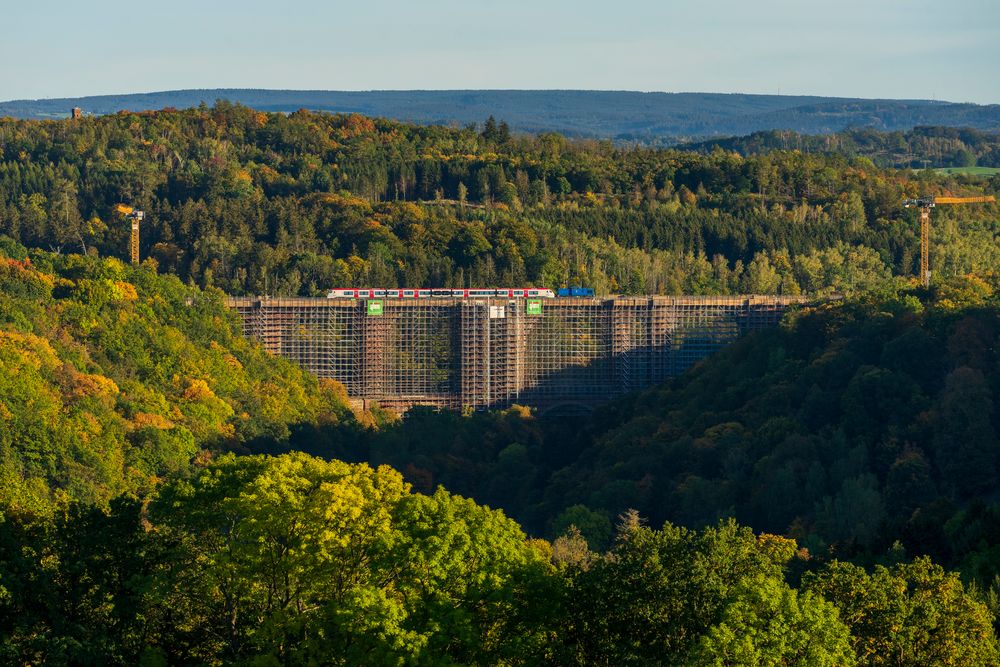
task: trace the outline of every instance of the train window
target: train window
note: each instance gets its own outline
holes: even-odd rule
[[[359,292],[359,296],[362,297],[368,297],[369,295],[369,290],[360,290]]]
[[[513,290],[513,296],[517,297],[521,297],[524,296],[524,290],[519,290],[515,289],[517,290]]]
[[[528,296],[538,296],[539,294],[539,290],[528,290]]]
[[[450,290],[432,290],[432,295],[435,297],[446,297],[451,296]]]
[[[403,296],[406,297],[413,297],[415,293],[414,290],[403,290]]]
[[[374,290],[372,294],[376,297],[385,297],[386,295],[386,291],[384,290]]]
[[[461,298],[465,296],[465,290],[457,289],[459,290],[452,290],[451,295],[456,298]]]
[[[420,297],[427,297],[431,296],[431,291],[429,290],[418,290],[417,292],[417,296]]]

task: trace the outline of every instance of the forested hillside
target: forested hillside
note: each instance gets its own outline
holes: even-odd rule
[[[546,498],[568,504],[581,503],[612,516],[624,507],[635,507],[655,521],[668,518],[691,526],[731,515],[760,529],[794,536],[815,553],[855,557],[900,548],[910,554],[928,554],[989,584],[1000,571],[1000,564],[993,552],[1000,508],[995,494],[1000,452],[995,396],[1000,389],[1000,370],[995,352],[1000,334],[1000,311],[991,286],[974,279],[940,288],[936,303],[926,308],[912,297],[831,304],[793,315],[783,327],[735,345],[674,384],[625,400],[596,415],[582,439],[580,458],[554,476],[545,487]]]
[[[744,156],[763,154],[774,151],[797,150],[810,153],[831,153],[849,156],[867,157],[880,167],[923,168],[956,168],[979,167],[1000,168],[1000,133],[982,131],[970,128],[936,127],[923,126],[906,131],[882,132],[872,129],[853,129],[826,135],[806,135],[790,131],[763,131],[740,137],[735,137],[681,145],[683,149],[709,153],[717,149],[737,152]]]
[[[914,274],[918,244],[914,213],[899,209],[904,196],[997,193],[1000,180],[970,182],[934,174],[878,169],[869,159],[780,151],[746,158],[722,150],[710,154],[613,146],[609,143],[569,141],[558,135],[512,136],[505,124],[491,121],[478,128],[417,127],[362,117],[308,113],[268,114],[222,103],[215,107],[52,122],[0,120],[0,231],[27,245],[65,252],[96,252],[103,256],[127,257],[127,225],[113,216],[113,205],[123,201],[147,212],[140,252],[157,260],[161,271],[236,294],[321,294],[334,285],[359,284],[456,286],[533,283],[553,287],[574,283],[593,286],[601,293],[849,292],[893,287],[891,277]],[[937,276],[960,275],[998,265],[1000,256],[996,205],[936,210],[932,263]]]
[[[147,491],[162,477],[185,470],[202,450],[218,451],[254,441],[287,441],[293,428],[353,420],[340,387],[319,384],[308,374],[243,339],[219,292],[186,287],[175,277],[157,274],[152,265],[130,268],[118,260],[30,251],[0,237],[0,513],[17,516],[46,515],[77,501],[102,506],[121,493]]]

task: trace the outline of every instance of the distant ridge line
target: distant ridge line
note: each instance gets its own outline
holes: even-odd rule
[[[982,130],[1000,130],[1000,106],[913,99],[907,100],[729,93],[556,90],[388,90],[357,91],[287,90],[240,88],[209,88],[0,102],[0,116],[27,119],[56,119],[68,117],[72,107],[80,107],[87,115],[105,115],[122,110],[143,111],[171,107],[183,109],[225,100],[264,111],[289,112],[304,108],[317,111],[355,113],[426,125],[462,125],[482,123],[489,115],[507,121],[514,131],[533,132],[556,131],[570,136],[656,144],[739,135],[768,130],[790,130],[807,134],[825,134],[857,127],[869,127],[884,131],[907,130],[920,125],[975,128]]]

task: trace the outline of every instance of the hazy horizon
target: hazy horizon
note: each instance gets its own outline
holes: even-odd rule
[[[0,99],[0,103],[25,100],[50,100],[147,95],[190,91],[194,92],[224,90],[243,91],[296,92],[340,93],[418,93],[422,92],[441,93],[468,92],[475,93],[498,92],[540,92],[627,93],[677,95],[734,95],[796,97],[820,97],[832,99],[855,99],[901,101],[933,101],[947,103],[969,103],[957,100],[926,97],[866,97],[831,95],[820,95],[778,92],[774,93],[749,93],[738,91],[712,90],[665,90],[557,88],[454,88],[360,89],[283,88],[243,87],[221,86],[205,86],[168,89],[101,92],[82,95],[61,95],[32,98],[25,97]],[[1000,102],[970,102],[986,106],[1000,104]]]

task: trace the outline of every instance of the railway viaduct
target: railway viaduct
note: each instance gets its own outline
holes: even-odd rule
[[[488,409],[520,404],[562,413],[582,412],[630,391],[647,387],[675,376],[743,334],[776,325],[787,307],[806,301],[801,297],[732,296],[720,297],[651,297],[527,299],[516,298],[351,300],[347,299],[233,297],[227,304],[239,314],[245,334],[260,341],[268,351],[290,359],[317,376],[343,382],[350,398],[365,406],[369,401],[400,412],[418,404],[454,409]]]

